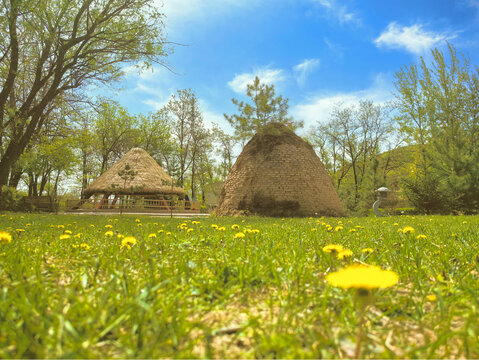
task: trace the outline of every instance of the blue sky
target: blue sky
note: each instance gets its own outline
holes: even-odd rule
[[[117,100],[132,113],[155,111],[165,104],[176,89],[191,88],[199,99],[206,123],[216,122],[227,131],[231,132],[222,114],[233,114],[237,110],[231,102],[232,97],[244,99],[245,85],[257,75],[265,82],[275,85],[277,92],[290,99],[290,112],[296,120],[305,120],[305,130],[318,121],[326,121],[332,108],[338,103],[352,104],[361,99],[370,99],[378,103],[393,99],[394,74],[400,67],[417,61],[422,56],[428,57],[431,47],[444,48],[448,40],[459,51],[469,55],[473,64],[479,63],[479,0],[413,0],[172,0],[157,1],[166,16],[165,23],[169,40],[185,46],[176,46],[168,61],[177,75],[159,66],[140,74],[131,65],[125,68],[126,77],[122,83],[123,91],[104,95]]]

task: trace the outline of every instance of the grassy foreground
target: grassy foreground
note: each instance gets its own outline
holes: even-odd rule
[[[416,216],[412,217],[321,219],[218,218],[190,220],[124,216],[92,216],[17,214],[0,214],[0,231],[11,234],[11,241],[0,239],[0,357],[83,358],[107,357],[134,358],[192,358],[196,357],[247,358],[342,358],[354,356],[358,320],[356,298],[352,291],[333,287],[325,280],[326,275],[351,263],[360,262],[395,271],[399,276],[399,284],[376,292],[375,301],[367,308],[362,356],[368,358],[479,358],[479,318],[478,273],[479,217]],[[339,244],[353,252],[339,261],[335,255],[322,250],[327,244]],[[136,241],[126,240],[120,236],[132,236]]]

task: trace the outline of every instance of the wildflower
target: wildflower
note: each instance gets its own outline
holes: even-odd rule
[[[225,231],[226,229],[223,225],[222,227],[218,227],[217,231],[218,230],[221,231]]]
[[[142,224],[140,223],[137,224],[138,227],[142,227]]]
[[[467,221],[464,221],[461,223],[466,224],[467,224]]]
[[[122,244],[120,249],[124,248],[122,247],[126,247],[129,249],[131,249],[131,246],[135,245],[137,242],[137,241],[134,237],[130,236],[127,236],[122,239]]]
[[[334,232],[337,232],[343,230],[343,226],[337,225],[339,226],[336,226],[334,230],[336,231]]]
[[[73,231],[68,230],[65,230],[64,233],[66,234],[70,234],[71,236],[72,232]]]
[[[8,232],[2,231],[0,231],[0,244],[6,244],[11,242],[12,241],[12,237],[11,236]]]
[[[454,232],[453,234],[452,232],[451,237],[455,237],[454,238],[457,236]]]
[[[329,245],[324,246],[322,250],[324,251],[322,252],[332,253],[334,254],[343,251],[343,247],[340,245],[333,244],[329,244]]]
[[[90,246],[89,245],[85,243],[81,243],[80,246],[82,249],[86,250],[90,250]]]
[[[349,232],[352,233],[357,231],[357,229],[353,228],[354,229],[350,229]]]
[[[113,231],[109,230],[111,231],[106,231],[105,234],[105,236],[110,237],[114,236],[113,235]]]
[[[234,223],[231,227],[232,230],[236,230],[239,229],[239,225],[235,224]]]
[[[66,228],[65,227],[64,225],[58,225],[57,228],[62,229]]]
[[[406,226],[402,229],[402,233],[405,234],[410,234],[414,233],[414,228],[410,226]]]
[[[165,230],[161,229],[157,231],[159,232],[157,233],[160,233],[165,232],[163,231]]]
[[[192,224],[195,225],[200,224],[200,222],[198,221],[192,221]]]
[[[245,234],[243,232],[239,232],[235,234],[234,238],[236,239],[240,238],[244,238],[245,236]]]
[[[334,229],[333,228],[331,225],[327,224],[326,226],[326,230],[329,232],[330,232]]]
[[[25,232],[25,230],[23,229],[16,229],[15,231],[19,233]]]
[[[259,230],[257,229],[253,229],[252,232],[254,234],[258,234],[259,232]]]
[[[28,223],[24,226],[28,227],[31,226],[31,223]]]
[[[166,236],[169,236],[173,233],[170,232],[166,232]]]
[[[218,229],[218,225],[217,224],[213,224],[212,223],[211,228],[216,229]]]
[[[137,218],[135,221],[135,222],[140,223],[141,221],[141,220]]]
[[[345,249],[341,251],[337,254],[337,259],[340,260],[353,256],[353,252],[349,249]]]
[[[311,230],[312,232],[316,232],[317,230],[317,228],[312,228]]]
[[[192,228],[188,228],[187,230],[187,234],[189,234],[195,230]]]
[[[155,238],[158,236],[154,233],[152,233],[148,235],[148,238]]]
[[[114,227],[110,224],[106,224],[108,225],[105,225],[105,229],[106,228],[110,229]]]
[[[91,227],[95,227],[95,225],[93,224],[88,225]]]
[[[398,223],[394,223],[393,226],[399,226],[399,224]]]
[[[186,223],[183,223],[179,225],[176,227],[183,230],[186,230],[188,227]]]
[[[399,280],[398,276],[394,271],[384,270],[376,266],[368,266],[360,264],[358,265],[353,265],[330,274],[325,278],[332,286],[339,287],[346,289],[352,288],[370,290],[368,289],[385,288],[395,285]]]
[[[84,234],[80,233],[78,233],[74,235],[74,238],[79,238]]]
[[[420,235],[417,235],[416,239],[421,240],[423,240],[427,238],[427,236],[423,234],[418,234]]]
[[[426,296],[426,299],[432,302],[437,301],[437,296],[434,294],[430,294]]]
[[[120,234],[118,234],[117,237],[119,239],[124,238],[124,235]]]
[[[363,252],[361,253],[365,253],[368,254],[373,252],[374,250],[371,248],[365,248],[361,250]]]
[[[72,237],[68,234],[64,234],[60,235],[59,239],[61,240],[65,240],[70,238]]]

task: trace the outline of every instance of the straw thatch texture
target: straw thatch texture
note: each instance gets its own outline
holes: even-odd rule
[[[320,160],[310,145],[285,126],[280,124],[270,124],[260,133],[255,135],[245,147],[233,167],[223,187],[216,212],[219,215],[225,215],[256,214],[266,216],[344,216],[345,214],[336,191],[329,176]]]
[[[94,194],[127,194],[150,195],[164,194],[181,195],[186,194],[182,188],[175,186],[172,187],[172,179],[152,157],[144,150],[140,148],[134,148],[129,151],[98,178],[84,191],[84,195],[88,197]],[[127,163],[133,171],[137,172],[133,180],[125,182],[118,173],[124,169]]]

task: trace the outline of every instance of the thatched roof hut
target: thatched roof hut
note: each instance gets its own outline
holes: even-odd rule
[[[345,214],[337,193],[327,172],[311,145],[298,136],[289,128],[280,124],[270,124],[262,132],[255,135],[247,144],[238,158],[224,184],[220,197],[216,213],[222,215],[256,214],[266,216],[344,216]]]
[[[89,197],[94,194],[137,195],[184,195],[185,191],[182,188],[172,185],[173,180],[153,158],[144,150],[140,148],[134,148],[129,151],[99,177],[88,186],[84,192],[84,197]],[[125,167],[129,168],[136,173],[132,178],[126,180],[119,175]]]

